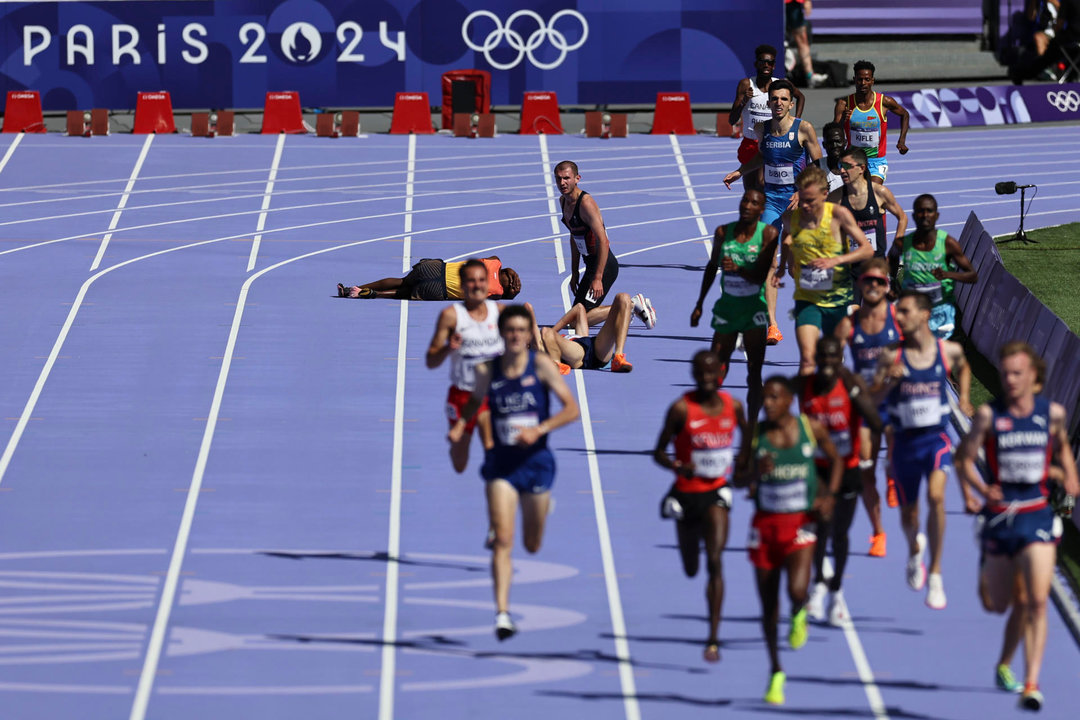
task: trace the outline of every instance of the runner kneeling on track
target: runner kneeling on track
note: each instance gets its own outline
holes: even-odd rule
[[[499,640],[505,640],[517,632],[509,611],[509,593],[512,575],[511,553],[517,504],[521,506],[525,549],[532,554],[539,550],[550,505],[550,491],[555,479],[555,460],[547,445],[547,434],[579,417],[578,405],[550,358],[529,349],[532,314],[525,306],[511,305],[500,313],[498,326],[506,348],[502,355],[475,368],[475,388],[460,417],[447,435],[451,443],[460,442],[464,435],[467,418],[475,414],[486,396],[489,405],[494,432],[494,446],[486,452],[481,474],[485,482],[490,526],[494,531],[492,570],[496,607],[495,633]],[[553,416],[549,410],[549,391],[555,393],[563,408]]]
[[[608,311],[600,329],[595,337],[589,337],[589,313],[582,304],[575,304],[554,326],[541,328],[532,320],[532,344],[535,349],[548,355],[557,365],[560,373],[564,375],[575,369],[596,370],[607,368],[610,364],[611,372],[627,373],[632,371],[633,366],[626,358],[624,349],[633,308],[631,297],[626,293],[617,293],[612,305],[605,307]],[[576,337],[565,337],[559,332],[571,326]],[[531,313],[532,307],[526,302],[526,306]]]
[[[465,299],[460,278],[460,269],[467,261],[449,262],[439,259],[426,258],[415,263],[409,273],[401,278],[387,278],[355,286],[345,286],[342,282],[337,285],[337,297],[372,299],[376,298],[436,301]],[[488,271],[488,290],[490,298],[509,300],[515,298],[521,291],[521,280],[514,269],[502,266],[501,260],[496,256],[481,259]]]
[[[719,388],[724,368],[714,352],[702,349],[693,356],[692,365],[696,389],[686,393],[669,408],[653,454],[654,460],[660,465],[675,472],[676,480],[662,501],[661,517],[675,519],[677,539],[684,571],[688,577],[694,577],[698,572],[701,541],[705,543],[708,578],[706,589],[709,630],[703,658],[710,663],[720,660],[718,633],[724,590],[722,570],[722,554],[727,543],[732,493],[728,485],[734,467],[743,465],[747,457],[748,430],[742,404]],[[744,448],[736,461],[734,447],[734,432],[738,427]],[[675,446],[674,460],[666,451],[672,439]]]
[[[792,614],[789,641],[792,649],[800,649],[807,641],[807,593],[816,536],[814,530],[816,522],[831,519],[835,493],[840,489],[844,464],[824,426],[804,415],[795,416],[790,413],[794,395],[790,381],[784,376],[773,376],[764,383],[763,404],[765,419],[756,428],[748,477],[757,510],[752,521],[748,546],[750,559],[755,568],[757,586],[762,605],[762,625],[769,652],[771,678],[764,699],[769,704],[783,704],[786,677],[780,665],[778,646],[778,620],[781,571],[786,570]],[[819,448],[829,464],[828,485],[820,491],[814,455]]]

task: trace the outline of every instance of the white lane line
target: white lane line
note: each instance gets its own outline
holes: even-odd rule
[[[560,276],[566,272],[566,266],[559,226],[559,213],[556,203],[554,186],[551,177],[552,170],[546,134],[541,133],[538,135],[540,148],[542,169],[541,176],[543,180],[548,202],[548,208],[552,234],[557,236],[554,240],[554,247],[556,255],[557,269]]]
[[[253,240],[246,272],[250,272],[255,268],[273,192],[283,150],[286,134],[282,133],[278,136],[267,182],[263,194],[263,200],[256,226],[256,233]]]
[[[681,148],[679,141],[676,135],[669,135],[672,148],[679,171],[684,187],[697,223],[700,235],[707,237],[709,233],[703,217]],[[707,251],[712,249],[707,247]]]
[[[2,159],[0,159],[0,173],[5,168],[16,149],[19,145],[24,135],[23,133],[19,133],[15,137],[7,149]]]
[[[154,138],[156,134],[147,135],[137,160],[109,224],[108,231],[103,238],[90,268],[91,272],[97,270],[99,266],[130,196]]]
[[[379,720],[394,720],[398,602],[399,568],[401,528],[401,500],[404,418],[405,370],[409,302],[400,302],[400,310],[393,434],[391,486],[386,571],[386,579],[379,694]],[[402,269],[407,272],[410,266],[413,200],[412,196],[416,156],[416,136],[412,133],[409,138],[406,183],[405,237]]]

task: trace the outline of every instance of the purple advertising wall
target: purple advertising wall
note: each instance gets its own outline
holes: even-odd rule
[[[983,0],[849,0],[814,0],[810,18],[815,35],[855,34],[860,35],[935,34],[980,34],[983,30]]]
[[[962,127],[1080,120],[1080,83],[1014,86],[974,86],[962,88],[943,88],[888,93],[909,111],[911,128],[933,128]]]

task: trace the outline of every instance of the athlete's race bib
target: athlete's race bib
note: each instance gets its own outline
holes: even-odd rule
[[[781,185],[794,185],[794,166],[789,163],[778,165],[765,165],[764,170],[764,180],[766,184]]]
[[[715,479],[728,476],[733,462],[733,450],[729,448],[717,448],[713,449],[695,449],[691,451],[691,459],[695,467],[695,473],[698,477]]]
[[[800,288],[804,290],[815,291],[827,291],[833,289],[833,280],[834,268],[823,269],[806,266],[802,266],[800,270]]]
[[[757,491],[757,495],[760,509],[767,512],[782,513],[800,512],[806,510],[808,506],[807,484],[801,480],[781,485],[765,483],[760,484]]]
[[[739,275],[733,272],[729,273],[725,272],[723,278],[723,289],[725,294],[741,297],[753,296],[759,294],[761,290],[761,285],[754,283]]]
[[[998,458],[998,480],[1003,482],[1034,484],[1039,483],[1043,478],[1046,471],[1046,451],[1032,450],[1031,451],[999,453]]]
[[[772,118],[772,114],[767,105],[763,107],[757,107],[752,104],[749,108],[749,115],[754,125],[766,122]]]
[[[853,129],[851,133],[851,145],[857,147],[871,147],[876,148],[879,144],[880,136],[878,130],[855,130]]]
[[[529,427],[536,427],[539,423],[538,415],[535,413],[521,413],[498,418],[496,419],[495,428],[501,443],[504,445],[514,445],[522,429]]]
[[[578,252],[583,256],[587,256],[589,254],[587,248],[585,236],[572,235],[573,242],[577,248]]]
[[[846,457],[851,454],[853,445],[852,440],[852,435],[850,429],[838,431],[830,431],[830,437],[835,447],[838,454],[842,457]]]
[[[941,302],[943,298],[943,290],[940,282],[913,284],[913,289],[920,293],[928,296],[932,304],[937,304]]]
[[[930,427],[940,424],[942,411],[942,406],[940,398],[936,397],[922,397],[910,398],[899,404],[899,414],[903,429],[912,429]]]

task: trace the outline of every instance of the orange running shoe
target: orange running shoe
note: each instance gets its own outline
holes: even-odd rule
[[[571,367],[567,364],[561,362],[557,364],[560,375],[569,375],[571,371]]]
[[[611,367],[611,371],[617,373],[628,373],[632,371],[633,365],[628,361],[627,361],[624,353],[617,353],[612,357]]]
[[[880,532],[882,533],[873,534],[870,539],[871,543],[869,554],[872,557],[886,557],[886,532]]]
[[[887,495],[886,499],[888,507],[894,508],[898,507],[899,503],[894,478],[888,476],[887,481]]]
[[[778,326],[774,325],[770,325],[767,334],[767,345],[775,345],[783,340],[783,336]]]

